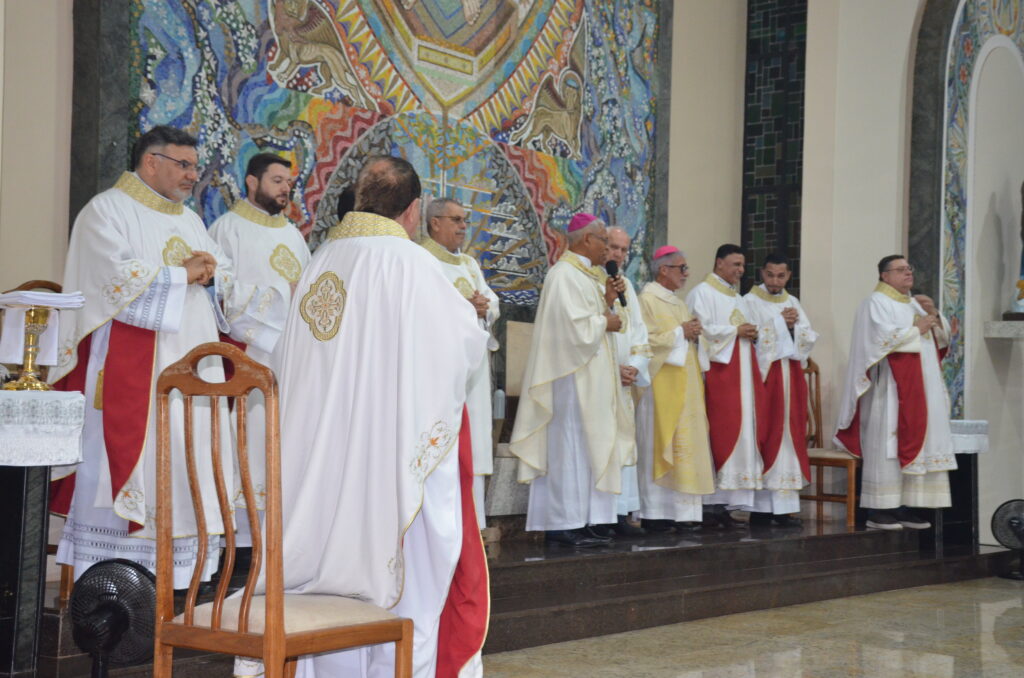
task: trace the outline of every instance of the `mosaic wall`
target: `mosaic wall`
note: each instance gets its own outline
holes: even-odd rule
[[[743,285],[745,290],[756,283],[758,270],[769,252],[784,252],[791,260],[794,272],[789,288],[799,296],[799,277],[804,99],[807,0],[748,0],[748,6],[743,167],[742,245],[747,253],[748,264]]]
[[[1024,8],[1015,0],[963,0],[953,27],[947,66],[942,220],[941,299],[943,313],[950,319],[953,332],[951,348],[942,364],[952,402],[953,417],[962,417],[964,404],[964,367],[963,336],[960,323],[964,316],[967,205],[968,145],[970,114],[970,92],[978,56],[989,39],[999,35],[1011,39],[1024,53]]]
[[[366,155],[384,153],[407,157],[421,174],[426,195],[453,197],[469,206],[471,224],[466,251],[478,258],[490,283],[506,303],[535,304],[544,274],[565,247],[559,234],[575,211],[591,211],[634,236],[630,275],[644,277],[642,250],[652,236],[657,0],[135,0],[132,22],[136,130],[167,124],[187,129],[199,138],[202,175],[194,195],[194,207],[209,224],[239,198],[245,162],[257,150],[273,150],[291,159],[299,174],[290,216],[308,236],[314,250],[334,221],[337,197],[353,180]]]

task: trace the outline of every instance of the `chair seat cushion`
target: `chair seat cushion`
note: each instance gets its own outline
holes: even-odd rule
[[[358,600],[341,596],[310,594],[284,594],[284,619],[285,633],[294,633],[381,621],[396,620],[397,616],[375,605]],[[265,630],[265,596],[259,595],[252,598],[249,617],[249,632],[259,634]],[[241,602],[241,595],[224,600],[220,629],[227,631],[237,631],[238,612]],[[214,603],[206,603],[195,607],[194,626],[209,628]],[[184,623],[184,614],[174,618],[174,623]]]
[[[841,460],[850,461],[859,459],[856,456],[846,451],[832,448],[808,448],[808,456],[810,460],[818,459]]]

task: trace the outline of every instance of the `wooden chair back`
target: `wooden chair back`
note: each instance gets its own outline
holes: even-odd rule
[[[58,293],[62,293],[62,286],[58,283],[46,280],[30,280],[14,288],[4,291],[5,294],[9,292],[20,291],[46,290]]]
[[[216,631],[222,627],[222,611],[236,560],[235,507],[224,470],[233,468],[230,455],[235,454],[252,537],[251,566],[243,589],[237,624],[238,633],[246,633],[250,625],[249,612],[261,568],[266,567],[265,643],[283,643],[283,570],[281,546],[282,524],[280,462],[280,434],[278,426],[278,388],[273,371],[246,356],[242,350],[228,343],[216,342],[200,345],[163,371],[157,382],[157,624],[174,620],[173,583],[173,519],[172,456],[170,441],[170,403],[172,391],[179,391],[183,397],[185,429],[184,452],[190,495],[198,529],[196,563],[186,595],[183,624],[187,627],[193,625],[201,578],[208,554],[207,508],[200,493],[199,474],[208,470],[199,468],[196,451],[194,424],[195,401],[209,398],[211,458],[219,513],[223,522],[225,548],[221,575],[215,590],[210,625],[201,627],[204,632]],[[265,413],[265,536],[261,529],[249,458],[246,401],[255,389],[263,394]],[[233,376],[225,383],[209,383],[199,376],[198,363],[209,356],[230,360],[234,368]],[[233,449],[223,450],[221,405],[234,398],[236,444]]]
[[[822,415],[820,380],[820,368],[813,359],[808,358],[804,373],[807,380],[809,405],[808,420],[807,443],[809,448],[823,448]]]

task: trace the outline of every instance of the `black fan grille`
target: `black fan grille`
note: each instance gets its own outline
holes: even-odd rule
[[[118,559],[100,562],[92,566],[75,582],[70,601],[70,607],[73,623],[77,625],[100,604],[113,602],[121,607],[128,616],[128,628],[109,656],[110,663],[118,665],[126,665],[147,661],[152,657],[155,616],[155,579],[149,571],[132,561]]]
[[[999,506],[993,514],[991,527],[994,536],[1004,547],[1017,550],[1024,550],[1024,543],[1011,524],[1011,520],[1015,518],[1020,524],[1024,524],[1024,499],[1014,499],[1006,502]]]

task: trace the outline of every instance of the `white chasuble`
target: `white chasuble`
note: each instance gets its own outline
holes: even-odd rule
[[[626,288],[624,295],[627,303],[624,309],[616,299],[615,310],[623,322],[619,332],[614,333],[613,340],[615,345],[616,361],[619,367],[631,367],[637,370],[637,376],[633,386],[622,386],[621,401],[627,412],[627,418],[635,427],[629,438],[635,448],[636,442],[636,415],[634,401],[635,389],[642,388],[650,385],[648,365],[651,353],[640,303],[631,279],[623,277]],[[622,488],[617,501],[617,515],[626,515],[641,508],[640,497],[638,468],[636,464],[622,467]],[[625,449],[626,456],[638,456],[637,451]]]
[[[519,482],[531,483],[527,530],[560,530],[577,528],[589,523],[616,522],[616,496],[621,490],[621,467],[635,464],[635,445],[628,411],[623,402],[613,340],[606,330],[605,272],[570,250],[547,273],[536,315],[535,326],[510,447],[519,460]]]
[[[114,187],[94,197],[79,214],[71,234],[63,287],[84,292],[86,304],[61,324],[59,365],[49,373],[51,381],[73,382],[85,392],[87,407],[83,438],[83,462],[75,467],[56,469],[53,510],[68,517],[58,549],[58,562],[73,565],[78,577],[93,563],[110,558],[126,557],[155,571],[155,384],[158,373],[199,344],[218,340],[218,309],[204,287],[188,283],[182,263],[195,249],[211,253],[218,262],[215,287],[217,297],[230,298],[234,281],[230,261],[208,235],[200,218],[192,211],[159,195],[134,174],[125,172]],[[186,587],[194,564],[197,528],[188,489],[184,455],[182,396],[174,391],[170,409],[174,483],[175,587]],[[205,568],[206,578],[216,570],[223,526],[217,506],[208,433],[197,435],[195,448],[211,546]],[[142,333],[151,353],[130,374],[109,378],[140,358],[136,350],[124,350],[117,337]],[[200,375],[211,382],[224,381],[221,361],[201,362]],[[195,402],[195,430],[210,430],[209,403]],[[135,442],[114,452],[108,437],[114,433],[119,441],[130,428],[137,427]],[[231,444],[227,427],[223,427],[223,450]],[[129,408],[138,415],[129,419],[121,408]],[[227,421],[226,403],[221,405],[222,421]]]
[[[682,521],[702,521],[702,497],[714,493],[714,470],[708,436],[702,365],[707,360],[703,345],[685,339],[682,324],[693,318],[684,301],[674,293],[657,282],[651,282],[644,287],[639,299],[647,329],[652,358],[650,362],[651,388],[644,389],[638,408],[638,465],[643,518]]]
[[[948,345],[950,332],[946,319],[940,316],[941,325],[922,336],[913,321],[926,313],[915,299],[880,281],[871,295],[862,302],[855,317],[846,381],[840,402],[835,443],[863,459],[861,507],[881,509],[894,508],[901,506],[942,507],[951,505],[947,471],[955,469],[956,463],[949,422],[950,402],[941,371],[940,355]]]
[[[300,278],[285,328],[271,361],[280,377],[281,406],[284,584],[287,592],[341,595],[368,600],[415,621],[414,676],[433,676],[438,654],[438,621],[463,549],[462,497],[458,480],[459,435],[469,376],[484,357],[488,337],[431,255],[409,240],[403,228],[391,219],[354,211],[332,229]],[[304,658],[300,676],[392,675],[393,645]],[[356,666],[354,674],[344,673],[341,666]]]
[[[283,214],[272,216],[246,199],[242,199],[210,226],[209,234],[221,247],[233,263],[235,275],[235,293],[230,304],[225,305],[226,318],[230,327],[229,338],[242,344],[247,356],[264,365],[269,365],[270,355],[283,329],[292,296],[292,289],[310,259],[309,249],[301,233]],[[262,392],[254,391],[247,397],[248,445],[252,480],[259,511],[264,509],[265,488],[263,451],[265,446],[264,401]],[[247,513],[240,509],[236,514],[239,546],[251,546]],[[235,506],[245,508],[245,499],[239,490],[234,497]]]
[[[471,374],[467,395],[467,406],[472,442],[474,473],[474,494],[481,528],[486,527],[483,498],[484,476],[493,473],[493,420],[490,352],[497,350],[498,346],[492,335],[488,346],[489,350]],[[451,252],[429,237],[420,244],[441,263],[441,270],[463,297],[467,300],[477,291],[488,299],[488,309],[484,318],[477,317],[477,321],[484,330],[488,331],[499,318],[499,299],[487,283],[478,262],[469,255]],[[465,308],[475,315],[475,309],[467,301],[463,301]]]
[[[758,326],[759,335],[756,350],[761,379],[767,382],[772,369],[776,370],[773,380],[766,384],[770,417],[777,417],[780,421],[769,421],[769,427],[781,430],[781,436],[773,455],[773,463],[764,472],[764,487],[771,490],[799,490],[810,481],[806,477],[807,393],[802,371],[798,373],[799,382],[793,385],[793,374],[804,367],[819,335],[813,328],[798,299],[784,290],[778,294],[771,294],[762,284],[754,287],[744,298],[751,316],[750,322]],[[791,331],[781,314],[788,307],[797,310],[798,318]],[[799,412],[793,413],[792,408],[801,408]],[[794,398],[794,388],[799,397]]]
[[[716,462],[716,494],[705,499],[705,503],[726,504],[732,506],[752,506],[753,492],[762,488],[763,465],[758,445],[756,388],[760,385],[757,365],[750,340],[737,337],[737,326],[749,322],[749,312],[743,298],[723,279],[712,272],[687,295],[686,303],[691,312],[700,320],[703,328],[701,342],[706,349],[710,364],[706,372],[706,402],[712,451]]]

